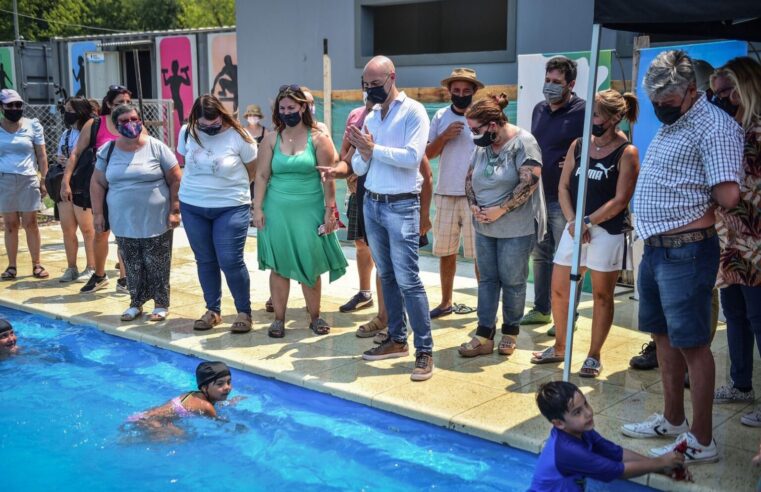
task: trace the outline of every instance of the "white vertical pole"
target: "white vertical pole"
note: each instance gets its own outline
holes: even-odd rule
[[[594,24],[592,32],[590,71],[586,99],[579,178],[574,229],[574,243],[570,279],[570,290],[568,306],[568,314],[566,330],[566,345],[564,362],[563,381],[569,381],[571,367],[576,305],[575,301],[578,289],[581,288],[579,272],[583,221],[586,199],[587,182],[588,178],[590,139],[595,97],[597,84],[597,76],[599,61],[599,45],[601,28],[600,24]]]
[[[328,41],[326,37],[323,41],[323,103],[324,101],[323,121],[330,134],[332,131],[332,86],[331,61],[328,52]]]

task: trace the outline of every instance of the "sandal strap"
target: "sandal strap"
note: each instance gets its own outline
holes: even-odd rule
[[[499,347],[504,348],[516,347],[517,345],[515,338],[511,335],[503,335],[503,336],[499,343]]]
[[[600,370],[602,366],[602,364],[596,359],[592,357],[587,357],[584,362],[582,366],[582,369],[587,369]]]

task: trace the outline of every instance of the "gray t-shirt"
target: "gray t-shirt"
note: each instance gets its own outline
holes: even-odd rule
[[[115,236],[131,238],[147,238],[161,235],[169,229],[168,220],[170,205],[170,195],[165,174],[179,163],[172,150],[160,141],[152,137],[148,137],[148,142],[135,152],[127,152],[115,147],[107,166],[105,160],[111,142],[102,145],[97,152],[96,170],[104,171],[108,185],[107,200],[110,226]]]
[[[534,137],[527,131],[520,129],[516,136],[504,145],[498,154],[494,154],[490,147],[478,147],[473,154],[471,165],[473,167],[472,184],[478,206],[491,207],[501,204],[519,183],[518,168],[530,161],[541,164],[541,151]],[[541,207],[541,195],[535,191],[525,204],[507,213],[492,223],[480,223],[474,220],[474,226],[477,232],[488,237],[507,238],[522,237],[536,232],[536,221],[542,222],[538,216]]]

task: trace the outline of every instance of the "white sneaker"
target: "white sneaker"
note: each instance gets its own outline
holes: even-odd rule
[[[93,275],[95,271],[92,267],[87,267],[85,270],[80,273],[76,281],[76,282],[83,283],[87,283],[92,275]]]
[[[66,283],[71,282],[77,279],[79,275],[78,269],[74,267],[70,267],[65,270],[63,275],[59,279],[59,283]]]
[[[673,452],[678,445],[684,441],[687,441],[687,448],[685,452],[685,465],[690,465],[700,463],[712,463],[718,461],[719,457],[715,440],[713,438],[710,444],[706,446],[700,444],[691,432],[685,432],[677,437],[673,443],[665,446],[653,448],[648,453],[655,458]]]
[[[755,395],[753,389],[746,392],[741,391],[734,387],[733,384],[726,384],[716,389],[714,395],[714,403],[718,404],[739,402],[746,403],[752,403],[755,399]]]
[[[668,422],[662,414],[655,413],[643,422],[626,424],[621,427],[622,433],[628,437],[637,438],[665,437],[676,436],[689,431],[689,426],[686,419],[682,424],[675,426]]]
[[[755,427],[761,427],[761,406],[757,406],[754,410],[746,414],[741,417],[741,423],[748,426]]]

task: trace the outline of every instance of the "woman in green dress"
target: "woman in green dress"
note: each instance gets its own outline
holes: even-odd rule
[[[310,329],[319,335],[327,334],[331,327],[320,317],[321,273],[329,272],[331,282],[344,275],[347,264],[335,234],[338,225],[335,215],[335,183],[331,180],[322,182],[316,165],[331,165],[337,160],[336,151],[329,136],[317,129],[304,94],[298,85],[281,86],[274,105],[273,122],[276,131],[266,135],[260,146],[256,178],[253,220],[257,230],[259,270],[271,269],[270,288],[275,318],[268,331],[269,337],[280,338],[285,335],[284,324],[291,279],[300,282],[311,320]]]

